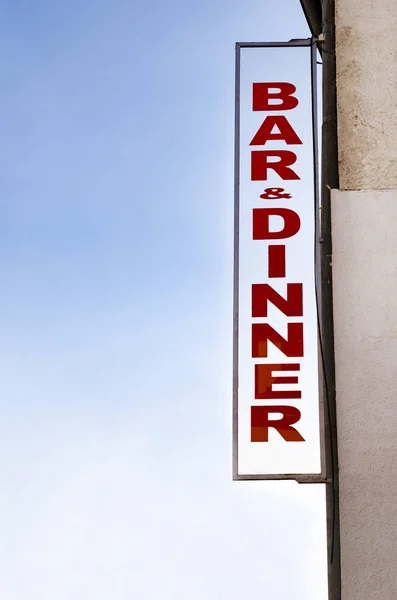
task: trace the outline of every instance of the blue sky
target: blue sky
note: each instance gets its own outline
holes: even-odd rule
[[[0,380],[0,532],[1,595],[8,600],[105,600],[236,600],[248,596],[284,599],[326,600],[324,497],[323,488],[292,483],[231,483],[231,419],[234,47],[236,41],[286,40],[309,35],[298,0],[280,2],[207,0],[192,2],[94,0],[6,0],[0,5],[1,172],[0,229]]]

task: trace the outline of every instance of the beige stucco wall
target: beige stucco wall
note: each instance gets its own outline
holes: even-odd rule
[[[342,600],[397,600],[397,189],[381,191],[332,191],[332,214],[334,318],[339,463],[340,467],[340,503]]]
[[[397,188],[397,0],[336,0],[336,47],[339,151],[340,167],[340,189],[364,189]]]

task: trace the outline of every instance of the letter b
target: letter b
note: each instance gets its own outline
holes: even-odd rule
[[[299,102],[297,98],[292,95],[296,92],[296,88],[293,84],[285,82],[269,82],[267,83],[253,83],[253,111],[277,111],[282,110],[284,111],[293,109],[297,107]],[[274,100],[278,103],[269,102]],[[277,90],[271,92],[270,90]]]

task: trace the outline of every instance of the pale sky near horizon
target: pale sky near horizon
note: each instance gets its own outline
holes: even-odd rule
[[[178,2],[131,0],[4,0],[0,1],[1,171],[0,230],[0,596],[6,600],[235,600],[245,598],[321,600],[327,599],[324,488],[290,482],[231,482],[231,453],[234,42],[284,40],[310,35],[298,0],[269,0]]]

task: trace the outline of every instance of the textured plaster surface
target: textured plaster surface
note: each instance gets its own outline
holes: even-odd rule
[[[337,76],[338,128],[340,182],[340,190],[362,189],[397,188],[397,0],[336,0],[336,54]]]
[[[397,600],[397,190],[373,191],[342,191],[332,190],[332,197],[334,323],[335,343],[338,440],[340,474],[340,505],[342,600]]]

